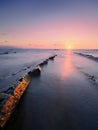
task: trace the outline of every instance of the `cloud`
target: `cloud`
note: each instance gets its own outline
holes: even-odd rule
[[[1,36],[6,36],[8,34],[6,33],[0,33]]]
[[[4,43],[8,43],[7,39],[6,41],[5,39]]]
[[[3,45],[9,42],[6,40],[4,41],[0,41],[0,44]]]

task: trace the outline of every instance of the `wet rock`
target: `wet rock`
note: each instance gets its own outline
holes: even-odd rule
[[[23,71],[27,70],[27,68],[23,68]]]
[[[44,62],[43,62],[38,65],[42,67],[44,66]]]
[[[48,58],[51,60],[55,60],[53,59],[58,55],[55,55]]]
[[[8,52],[3,53],[6,54],[8,54]]]
[[[36,66],[38,67],[32,71],[31,71],[27,73],[31,76],[39,76],[41,72],[41,67],[40,66]]]
[[[89,78],[94,81],[96,81],[94,76],[89,75]]]
[[[82,56],[95,61],[98,62],[98,57],[95,57],[91,55],[80,53],[75,52],[75,54]]]
[[[32,73],[34,77],[35,76],[36,76],[40,74],[40,73],[39,69],[34,69]]]
[[[8,99],[10,95],[4,93],[0,93],[0,109]]]
[[[30,68],[30,66],[26,67],[29,68]]]
[[[22,82],[23,78],[20,78],[19,81]]]
[[[31,76],[32,75],[32,71],[29,71],[28,74],[29,75]]]
[[[6,54],[10,54],[7,52],[3,52],[5,53],[0,53],[0,55]]]
[[[0,99],[0,103],[3,102],[4,98],[5,97],[1,97]]]
[[[44,65],[48,64],[48,61],[46,60],[42,63],[44,63]]]
[[[40,67],[38,67],[32,71],[32,75],[35,76],[39,76],[41,72],[42,71],[38,68]]]
[[[13,95],[14,91],[14,88],[13,87],[9,87],[8,89],[4,91],[4,93]]]
[[[16,75],[16,73],[13,73],[12,76]]]
[[[54,60],[55,56],[57,56],[58,55],[54,55],[54,56],[52,56],[47,59],[41,63],[38,65],[42,67],[45,65],[47,65],[49,60]]]

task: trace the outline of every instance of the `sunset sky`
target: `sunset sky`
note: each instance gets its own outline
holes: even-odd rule
[[[98,49],[98,0],[0,0],[0,46],[13,46],[27,48],[57,48],[61,49],[61,48],[65,49],[71,47],[69,48],[78,49],[88,49]]]

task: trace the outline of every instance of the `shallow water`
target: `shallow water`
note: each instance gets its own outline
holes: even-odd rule
[[[6,125],[6,130],[14,130],[12,129],[25,130],[29,129],[38,130],[98,130],[98,85],[93,83],[98,80],[98,71],[97,69],[98,63],[84,57],[83,57],[76,55],[69,51],[57,51],[58,55],[55,59],[54,61],[49,61],[48,65],[44,67],[42,71],[41,76],[36,78],[32,78],[31,82],[18,107],[15,116],[14,114],[14,119],[12,118],[7,126]],[[93,81],[92,79],[88,77],[90,75],[94,75],[96,79],[96,80]]]
[[[52,55],[54,55],[52,54],[54,53],[49,50],[30,50],[24,49],[26,50],[22,49],[14,49],[13,51],[11,50],[12,51],[7,50],[3,50],[2,53],[6,52],[10,52],[8,54],[4,54],[0,55],[0,88],[3,88],[9,85],[13,82],[20,78],[21,77],[26,73],[34,68],[34,67],[45,59]],[[14,52],[16,53],[13,53]]]

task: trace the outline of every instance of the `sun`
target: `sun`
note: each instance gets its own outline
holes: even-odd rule
[[[71,44],[70,46],[69,44],[67,47],[68,50],[71,50],[72,48]]]

